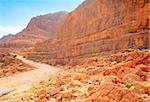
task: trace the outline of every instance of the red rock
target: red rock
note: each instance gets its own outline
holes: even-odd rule
[[[50,98],[50,101],[48,102],[57,102],[55,98]]]
[[[32,58],[34,55],[35,57],[43,60],[44,59],[42,58],[55,60],[57,65],[58,64],[65,65],[71,61],[75,60],[76,64],[80,64],[80,60],[82,62],[84,57],[85,58],[90,57],[103,53],[120,51],[126,49],[142,49],[149,48],[149,42],[147,38],[149,37],[149,5],[148,1],[140,0],[129,0],[125,2],[121,0],[117,2],[112,0],[111,1],[105,0],[86,0],[86,1],[82,3],[79,7],[70,13],[69,14],[66,20],[63,25],[60,29],[58,36],[56,40],[51,40],[44,42],[41,45],[43,46],[36,45],[34,49],[35,52],[39,52],[36,54],[31,54]],[[148,63],[148,56],[136,63]],[[47,51],[49,56],[45,55],[38,56],[36,55],[40,52],[44,52]],[[124,66],[130,66],[134,67],[134,64],[127,62],[129,63]],[[94,61],[92,61],[88,63],[92,63]],[[133,55],[136,56],[137,54]],[[118,7],[117,9],[115,8]]]
[[[62,98],[67,98],[71,97],[73,93],[71,89],[68,90],[64,91],[61,91],[60,94]]]
[[[137,66],[136,67],[141,69],[142,70],[146,72],[149,72],[150,70],[150,66],[144,65],[145,64],[140,64]]]
[[[137,31],[139,29],[141,29],[149,25],[146,25],[146,21],[144,20],[148,19],[148,11],[147,13],[148,8],[148,4],[149,3],[145,2],[136,1],[136,4],[134,8],[132,1],[127,1],[126,3],[122,1],[117,2],[113,1],[112,2],[105,0],[87,0],[75,10],[69,14],[69,16],[61,29],[59,36],[60,39],[67,37],[78,35],[80,35],[91,34],[100,32],[102,33],[107,32],[112,34],[110,35],[101,34],[100,38],[105,38],[114,37],[118,34],[129,33],[133,33]],[[119,8],[115,9],[116,4],[117,5],[120,5]],[[112,26],[115,25],[114,28],[108,28]],[[132,21],[132,17],[136,19],[133,21]],[[145,14],[141,14],[142,11]],[[126,15],[124,18],[122,17],[125,15]],[[141,6],[141,5],[143,5],[142,9]],[[104,6],[99,6],[102,5]],[[110,5],[112,6],[107,6]],[[139,16],[141,17],[136,17]],[[127,32],[124,31],[126,30]],[[118,31],[117,29],[118,27]]]
[[[21,60],[17,59],[12,55],[8,54],[7,50],[6,52],[4,52],[3,51],[3,50],[0,49],[0,52],[2,51],[3,53],[0,53],[0,71],[0,77],[9,76],[13,74],[19,73],[22,72],[29,70],[32,70],[34,68],[30,66],[23,63]],[[21,64],[23,66],[18,66]]]
[[[150,53],[147,53],[143,58],[138,60],[137,64],[145,64],[149,65],[150,61]]]
[[[126,75],[130,73],[130,74],[134,74],[134,76],[137,75],[139,76],[136,76],[141,78],[141,80],[143,80],[147,79],[148,76],[147,75],[149,74],[143,71],[139,68],[135,68],[123,67],[119,65],[119,67],[113,67],[109,69],[104,70],[103,72],[104,76],[107,75],[113,75],[119,77],[121,79],[125,77]]]
[[[136,81],[142,81],[142,79],[140,78],[141,77],[135,74],[126,74],[123,78],[123,82],[125,83],[129,81],[133,81],[131,80]]]
[[[101,74],[96,74],[91,76],[90,75],[90,80],[94,82],[101,82],[101,81],[103,77],[103,75]]]
[[[150,94],[150,87],[144,87],[143,90],[145,94]]]
[[[38,95],[38,99],[44,99],[46,97],[47,91],[46,89],[43,89],[39,91]]]
[[[84,73],[82,73],[75,75],[75,79],[74,77],[75,80],[83,81],[87,79],[88,77],[88,75]]]
[[[45,83],[44,79],[43,81],[42,79],[39,83],[44,85]]]
[[[142,89],[143,87],[141,83],[139,82],[135,82],[134,86],[139,89]]]
[[[118,86],[114,84],[106,84],[108,85],[103,85],[103,86],[99,88],[99,90],[90,96],[85,102],[147,102],[145,101],[144,100],[139,98],[136,94],[131,91]]]
[[[52,93],[50,94],[55,95],[60,93],[60,90],[59,89],[55,89],[50,92]]]
[[[90,92],[94,90],[94,84],[93,86],[92,84],[88,86],[88,92]]]
[[[130,87],[132,88],[128,89],[140,95],[143,94],[144,94],[143,87],[143,85],[139,82],[134,82],[134,85]]]
[[[143,92],[146,94],[150,94],[150,82],[148,81],[146,82],[144,82],[142,83],[143,87]]]
[[[135,61],[128,61],[126,62],[125,62],[118,64],[112,67],[118,68],[121,67],[125,67],[134,68],[135,66]]]
[[[115,83],[113,84],[121,83],[121,80],[115,76],[107,76],[103,77],[103,78],[100,84],[101,86],[109,84],[113,83],[111,84]]]
[[[58,30],[63,23],[67,15],[67,12],[57,12],[57,13],[42,15],[32,18],[26,28],[24,29],[20,32],[15,35],[11,36],[9,36],[5,37],[0,40],[0,47],[9,48],[22,48],[27,47],[25,48],[32,47],[36,44],[35,43],[50,39],[51,38],[56,38],[56,34],[58,33]]]
[[[82,86],[83,84],[83,83],[77,80],[72,80],[71,83],[72,86]]]

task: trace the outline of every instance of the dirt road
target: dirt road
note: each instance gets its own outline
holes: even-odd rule
[[[23,61],[25,63],[36,68],[36,69],[30,71],[17,74],[12,76],[1,78],[0,79],[0,95],[2,95],[9,92],[9,91],[18,90],[22,90],[21,88],[24,86],[28,86],[32,84],[38,83],[40,81],[45,79],[45,80],[50,76],[54,76],[58,75],[60,71],[59,70],[59,69],[46,64],[34,62],[35,61],[28,60],[24,58],[21,56],[17,55],[17,59],[19,59]]]

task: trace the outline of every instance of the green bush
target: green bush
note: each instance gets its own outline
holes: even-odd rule
[[[48,81],[50,81],[54,78],[50,77],[49,76]]]
[[[135,81],[133,80],[126,82],[125,85],[127,88],[131,88],[135,83]]]

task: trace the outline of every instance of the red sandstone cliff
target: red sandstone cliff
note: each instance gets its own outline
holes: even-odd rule
[[[82,36],[81,35],[89,34],[102,33],[98,35],[101,38],[110,38],[120,36],[127,34],[129,34],[141,31],[142,30],[147,29],[150,27],[149,24],[149,10],[148,4],[149,6],[148,0],[87,0],[84,2],[77,8],[72,12],[69,15],[63,26],[60,31],[59,36],[59,38],[68,37],[76,35]]]
[[[120,50],[132,48],[130,49],[143,49],[148,48],[150,47],[149,40],[149,27],[150,29],[149,20],[149,11],[150,7],[149,0],[86,0],[86,1],[82,3],[82,4],[69,14],[64,24],[61,28],[59,32],[58,39],[54,41],[46,41],[45,43],[41,43],[40,47],[38,43],[35,47],[35,51],[42,52],[46,52],[46,54],[42,54],[38,56],[35,56],[38,54],[32,54],[31,53],[32,57],[36,57],[36,59],[40,58],[48,60],[54,60],[65,63],[69,61],[73,58],[78,59],[83,57],[96,55],[101,53],[102,52],[114,51],[113,52]]]
[[[64,22],[65,19],[67,15],[67,12],[57,12],[57,13],[42,15],[32,18],[26,28],[24,29],[23,30],[12,37],[7,37],[7,39],[6,40],[2,39],[0,41],[1,41],[0,43],[1,47],[16,48],[21,48],[34,46],[35,43],[43,41],[50,38],[54,38],[58,32],[58,31],[60,27]]]

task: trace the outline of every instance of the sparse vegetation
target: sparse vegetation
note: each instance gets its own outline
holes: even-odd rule
[[[55,6],[59,0],[28,0],[26,3],[25,0],[6,0],[0,0],[1,6],[5,9],[0,9],[0,17],[4,18],[2,24],[0,24],[0,33],[8,32],[12,30],[16,31],[20,29],[20,32],[2,37],[0,41],[0,102],[76,102],[150,102],[150,44],[149,40],[150,22],[150,18],[149,14],[150,6],[149,0],[86,0],[74,10],[70,12],[71,9],[65,7],[64,2],[68,0],[60,0],[62,2],[57,5],[63,4],[63,8],[69,11],[68,13],[63,11],[55,13],[44,14],[43,10],[47,12],[52,3],[53,7],[51,11],[62,8],[62,7]],[[15,19],[14,17],[30,16],[39,12],[43,15],[41,15],[32,18],[25,28],[21,30],[19,26],[22,26],[23,21],[28,19]],[[24,8],[29,2],[29,13],[24,12],[21,14],[13,11],[19,11],[16,9]],[[84,0],[69,0],[67,6],[73,8],[73,4]],[[15,24],[10,24],[11,18],[13,18]],[[12,17],[5,17],[7,15],[11,15]],[[11,10],[7,9],[9,8],[14,8]],[[12,27],[12,25],[16,25],[16,27]],[[39,6],[36,8],[33,6]],[[19,14],[19,16],[15,15]]]
[[[133,80],[126,82],[125,85],[127,88],[131,88],[135,83],[135,81]]]
[[[50,77],[49,76],[48,81],[50,81],[54,78]]]
[[[22,99],[25,101],[29,101],[46,102],[52,100],[63,100],[68,102],[72,100],[72,99],[79,100],[79,102],[84,99],[85,100],[95,99],[96,94],[103,93],[107,92],[106,91],[105,89],[111,89],[111,88],[115,90],[113,94],[111,94],[112,98],[116,94],[115,91],[119,90],[121,94],[122,92],[121,91],[127,91],[129,95],[134,93],[134,97],[138,100],[148,99],[148,97],[144,96],[144,99],[143,97],[137,98],[137,94],[139,95],[148,95],[150,92],[148,91],[149,89],[149,83],[146,78],[147,78],[149,65],[148,66],[149,61],[147,56],[149,56],[149,52],[145,51],[143,52],[141,51],[133,53],[133,51],[123,52],[119,54],[115,54],[110,56],[109,58],[103,57],[101,55],[100,59],[97,57],[91,58],[81,66],[76,66],[72,67],[66,66],[67,67],[62,66],[63,68],[62,75],[56,76],[57,77],[51,76],[49,76],[46,81],[42,80],[39,84],[33,86],[29,92],[27,93],[33,93],[29,95],[28,94],[26,95],[20,96],[24,98],[21,98],[17,96],[19,95],[15,94],[14,98],[19,100]],[[13,70],[15,74],[17,70],[18,72],[18,68],[17,65],[21,68],[23,64],[19,64],[16,65],[12,64],[10,65],[14,65],[10,67],[6,66],[8,67],[7,71],[3,69],[0,70],[0,75],[5,75],[3,74]],[[137,82],[136,78],[140,78],[141,82]],[[140,73],[144,73],[145,73],[143,78],[143,75],[141,78]],[[127,77],[123,77],[129,74],[130,73],[131,74]],[[128,60],[129,58],[133,60]],[[134,64],[135,62],[139,64]],[[139,55],[138,57],[135,55]],[[139,73],[135,73],[135,72],[139,72]],[[124,79],[128,79],[127,81]],[[143,60],[138,60],[141,59]],[[115,60],[115,65],[114,63]],[[104,65],[105,62],[105,67]],[[103,66],[100,65],[102,64]],[[121,95],[124,96],[123,94]],[[89,102],[91,101],[86,101]]]

